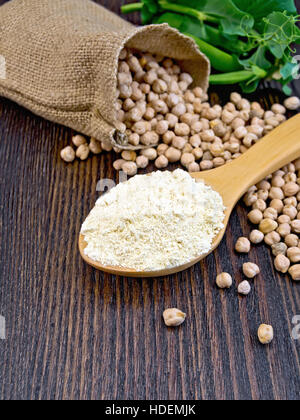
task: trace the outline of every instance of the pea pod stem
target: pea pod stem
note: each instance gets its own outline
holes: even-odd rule
[[[121,11],[123,14],[127,14],[139,11],[141,11],[143,7],[143,3],[134,3],[130,4],[124,5],[121,7]]]
[[[169,3],[168,1],[164,0],[159,0],[158,2],[160,6],[163,10],[175,12],[190,16],[195,18],[202,22],[203,21],[215,22],[219,22],[219,21],[216,17],[211,16],[192,8],[178,4]]]
[[[234,55],[231,55],[211,45],[197,37],[188,33],[184,33],[193,39],[196,43],[200,49],[209,59],[213,68],[219,71],[226,72],[232,72],[241,69],[242,67]]]

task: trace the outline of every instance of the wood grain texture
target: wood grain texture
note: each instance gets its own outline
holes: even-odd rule
[[[91,158],[86,162],[67,165],[59,157],[60,149],[69,143],[73,131],[38,118],[10,101],[0,98],[0,154],[1,158],[0,201],[1,210],[0,229],[1,246],[0,261],[0,315],[5,316],[7,340],[0,340],[0,399],[172,399],[300,399],[300,340],[291,339],[293,315],[300,315],[300,285],[274,271],[270,250],[263,245],[253,248],[249,256],[239,256],[233,250],[233,244],[239,236],[249,234],[251,227],[247,221],[245,208],[241,203],[233,213],[227,234],[217,251],[199,264],[180,274],[160,279],[130,279],[112,276],[94,270],[81,260],[77,247],[77,239],[81,224],[98,196],[96,185],[100,178],[119,179],[112,167],[113,156],[109,154]],[[221,270],[232,273],[236,284],[242,279],[241,265],[248,260],[258,263],[262,272],[254,283],[253,292],[246,298],[238,297],[235,287],[228,291],[219,291],[215,285],[215,274]],[[161,315],[165,308],[176,306],[187,313],[187,320],[180,328],[169,329],[164,326]],[[275,331],[275,341],[268,347],[260,346],[255,335],[261,322],[271,323]],[[266,106],[282,98],[282,93],[267,86],[256,94]],[[97,1],[118,14],[121,1]],[[229,91],[210,94],[213,101],[225,101]],[[299,80],[293,89],[300,94]],[[128,16],[131,21],[138,22],[138,16]]]

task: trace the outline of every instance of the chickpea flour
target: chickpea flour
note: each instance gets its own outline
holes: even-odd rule
[[[98,199],[95,206],[92,210],[82,226],[81,233],[84,237],[87,244],[84,252],[91,259],[105,265],[116,266],[134,269],[138,271],[154,271],[182,265],[201,255],[208,253],[211,249],[213,240],[223,227],[224,213],[224,206],[221,196],[210,187],[201,182],[197,182],[185,171],[178,169],[173,172],[154,172],[148,175],[138,175],[125,182],[120,184]]]

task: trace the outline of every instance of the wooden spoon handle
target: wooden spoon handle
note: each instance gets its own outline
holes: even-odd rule
[[[238,200],[251,186],[256,184],[268,175],[272,173],[294,160],[300,157],[300,113],[281,125],[267,135],[245,153],[237,159],[217,169],[202,173],[205,180],[208,184],[217,187],[217,189],[223,196],[225,203],[234,205]],[[197,174],[196,178],[201,178],[201,173]]]

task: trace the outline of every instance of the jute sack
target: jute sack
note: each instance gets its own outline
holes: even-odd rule
[[[121,148],[132,148],[127,142],[126,135],[120,133],[114,105],[116,101],[118,59],[120,52],[124,46],[177,59],[185,70],[191,73],[195,80],[195,84],[207,90],[210,67],[208,59],[200,52],[194,42],[165,24],[142,27],[135,27],[92,1],[86,0],[12,0],[0,7],[0,54],[5,61],[6,67],[5,78],[0,78],[0,95],[8,98],[27,108],[33,112],[51,121],[65,125],[79,132],[102,141],[109,141]]]

